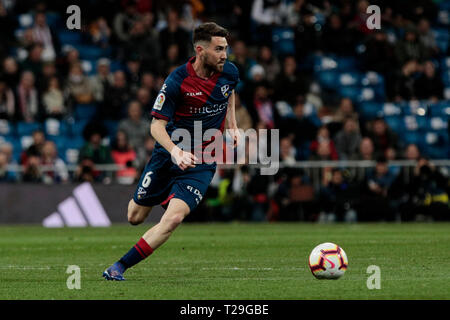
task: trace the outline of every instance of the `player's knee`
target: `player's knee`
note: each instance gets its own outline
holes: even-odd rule
[[[167,218],[166,223],[167,231],[170,232],[174,231],[181,223],[183,221],[184,217],[184,215],[182,214],[174,214]]]
[[[131,212],[129,212],[128,215],[128,222],[132,225],[137,225],[141,223],[142,223],[142,219],[141,219],[136,215]]]

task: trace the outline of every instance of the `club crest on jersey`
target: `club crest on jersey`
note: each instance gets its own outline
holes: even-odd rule
[[[163,105],[165,101],[165,95],[164,93],[160,93],[157,97],[155,101],[155,103],[153,108],[156,110],[161,110]]]
[[[221,87],[221,91],[224,97],[227,98],[229,95],[229,91],[228,93],[229,87],[229,85],[225,85]]]

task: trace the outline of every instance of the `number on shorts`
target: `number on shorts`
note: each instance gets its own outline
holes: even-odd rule
[[[145,175],[143,181],[142,180],[142,185],[145,189],[146,188],[150,185],[151,181],[151,177],[150,176],[153,172],[151,171],[149,172]]]

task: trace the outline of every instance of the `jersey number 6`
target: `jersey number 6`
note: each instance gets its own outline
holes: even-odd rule
[[[143,181],[142,180],[142,185],[145,189],[146,188],[150,185],[151,181],[151,177],[150,176],[153,172],[151,171],[149,172],[145,175]]]

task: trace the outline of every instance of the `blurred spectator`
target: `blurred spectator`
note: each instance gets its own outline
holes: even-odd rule
[[[127,81],[130,91],[131,95],[136,95],[138,89],[141,81],[141,62],[137,56],[138,55],[133,55],[127,59],[126,64],[126,71],[125,69]]]
[[[32,143],[27,149],[23,151],[21,155],[20,162],[22,165],[26,165],[30,156],[37,156],[39,159],[42,155],[42,149],[46,141],[44,132],[41,130],[37,130],[33,132],[32,137]]]
[[[330,134],[328,129],[325,125],[318,129],[317,135],[315,140],[311,142],[310,147],[311,156],[310,157],[311,160],[338,160],[338,154],[335,147],[334,143],[330,138]]]
[[[414,82],[415,96],[421,100],[426,99],[430,99],[434,102],[437,102],[438,100],[443,98],[443,90],[444,86],[440,75],[436,73],[434,63],[431,61],[425,61],[424,66],[423,74]]]
[[[0,182],[9,182],[9,183],[18,181],[17,180],[17,176],[15,172],[15,171],[8,169],[8,164],[9,166],[7,155],[4,153],[0,151]]]
[[[52,166],[54,169],[47,170],[42,173],[42,178],[44,183],[48,184],[59,183],[64,183],[68,182],[69,178],[69,174],[65,164],[63,160],[59,158],[55,143],[51,141],[46,141],[42,147],[41,164],[45,166]]]
[[[8,57],[3,60],[3,77],[5,81],[10,88],[16,88],[19,82],[20,77],[19,68],[18,64],[17,63],[13,57]]]
[[[427,50],[428,51],[426,55],[431,57],[434,56],[439,53],[439,49],[436,42],[435,36],[432,31],[430,25],[430,21],[425,18],[423,18],[419,20],[417,27],[419,38],[419,39],[421,43]]]
[[[41,94],[47,89],[50,79],[54,77],[57,77],[59,83],[60,79],[58,77],[58,74],[55,63],[50,61],[49,62],[45,62],[42,67],[42,79],[39,80],[37,84],[39,93]]]
[[[358,113],[354,111],[354,108],[353,103],[351,99],[347,97],[342,97],[344,98],[341,98],[339,106],[333,116],[333,121],[335,122],[342,123],[342,125],[347,118],[353,118],[356,122],[358,119]]]
[[[405,32],[404,39],[397,42],[395,49],[397,60],[400,65],[402,65],[411,60],[415,60],[419,62],[419,63],[427,59],[427,51],[423,44],[419,41],[417,32],[415,28],[409,27]]]
[[[38,80],[38,82],[41,76],[42,76],[42,72],[43,62],[41,58],[42,57],[43,47],[40,43],[34,43],[31,47],[29,51],[28,57],[22,62],[21,66],[22,70],[27,70],[31,71]]]
[[[86,142],[79,152],[78,167],[75,173],[75,178],[79,181],[106,181],[107,177],[106,178],[105,173],[96,169],[96,165],[110,164],[113,163],[109,146],[103,145],[102,140],[106,134],[106,129],[103,125],[96,123],[90,123],[85,128],[83,134]]]
[[[92,91],[88,78],[84,74],[82,68],[80,64],[75,64],[70,67],[70,69],[66,85],[66,89],[72,102],[76,104],[88,104],[92,102],[94,98]]]
[[[64,52],[65,54],[59,63],[60,65],[58,69],[60,70],[61,74],[64,78],[67,78],[72,67],[72,66],[77,65],[81,65],[80,57],[79,55],[79,51],[75,48],[71,46],[65,46],[64,48]]]
[[[52,30],[48,27],[45,12],[37,12],[34,17],[33,36],[35,42],[42,43],[43,47],[42,59],[46,61],[55,60],[56,56],[60,49],[60,44],[58,38]]]
[[[374,150],[374,146],[372,140],[368,137],[363,137],[360,143],[359,148],[359,153],[352,159],[350,160],[375,160]]]
[[[16,90],[16,113],[19,120],[27,122],[33,122],[38,120],[39,114],[39,101],[37,89],[35,87],[35,77],[31,71],[24,71],[21,76],[20,82]]]
[[[275,80],[275,88],[274,97],[275,101],[285,101],[292,105],[296,102],[297,95],[304,95],[307,91],[309,86],[305,78],[301,77],[297,71],[297,62],[293,56],[288,56],[284,59],[283,66],[283,70],[277,76]]]
[[[394,148],[397,151],[400,147],[397,134],[392,131],[388,126],[383,118],[378,118],[373,121],[372,128],[369,132],[369,135],[374,144],[375,152],[378,155],[384,155],[385,151],[390,147]]]
[[[419,66],[416,60],[410,60],[404,64],[401,68],[400,72],[397,72],[396,79],[394,84],[393,93],[393,98],[398,102],[404,100],[411,100],[416,99],[415,92],[415,83],[416,75]]]
[[[336,149],[341,160],[346,160],[354,158],[357,156],[362,137],[361,136],[358,124],[353,118],[347,118],[344,122],[343,129],[336,134],[335,139]]]
[[[388,191],[395,178],[390,172],[386,158],[384,156],[377,158],[376,167],[367,175],[363,185],[363,194],[361,202],[361,207],[358,215],[362,221],[374,221],[385,220],[392,221],[394,218],[394,213],[393,209],[390,205],[388,196]]]
[[[113,84],[107,87],[104,94],[105,96],[103,104],[101,106],[101,113],[102,117],[106,119],[119,120],[123,118],[125,114],[125,110],[126,104],[130,99],[130,95],[127,86],[125,73],[120,70],[113,73]]]
[[[111,86],[113,82],[113,76],[110,70],[110,60],[106,58],[102,58],[97,61],[97,73],[89,78],[90,85],[94,98],[96,102],[101,104],[104,100],[105,90],[108,90],[109,86]]]
[[[395,60],[394,49],[392,45],[388,41],[386,32],[382,29],[375,31],[369,38],[365,44],[365,51],[363,55],[364,61],[364,66],[365,70],[375,71],[380,73],[386,77],[392,73],[393,64]]]
[[[293,143],[296,148],[302,147],[306,142],[309,149],[309,143],[313,140],[316,135],[317,129],[316,125],[306,116],[304,111],[305,107],[304,100],[305,99],[299,98],[293,108],[295,118],[290,118],[283,120],[283,124],[279,126],[283,134],[294,134],[294,139]]]
[[[296,26],[294,30],[294,34],[295,48],[296,58],[300,61],[319,48],[320,42],[321,28],[317,23],[317,19],[314,14],[311,7],[311,9],[306,9],[302,15],[300,21]]]
[[[109,27],[107,22],[104,17],[99,17],[90,23],[89,28],[89,32],[91,39],[92,42],[96,45],[105,48],[109,45],[109,40],[111,35],[111,31]]]
[[[280,162],[284,164],[295,164],[296,160],[296,151],[292,143],[292,138],[290,137],[285,137],[280,139]]]
[[[251,11],[251,17],[254,22],[256,26],[256,30],[253,34],[253,39],[257,44],[270,45],[272,38],[272,27],[276,25],[281,25],[282,21],[282,15],[281,0],[254,0],[253,5]]]
[[[348,181],[344,177],[342,170],[336,168],[329,171],[329,174],[324,174],[319,196],[321,210],[321,214],[319,217],[319,222],[332,221],[341,221],[352,222],[356,221],[356,213],[354,209],[354,205],[357,200],[358,194],[356,185]]]
[[[174,9],[170,9],[167,15],[167,27],[161,30],[159,36],[160,47],[161,47],[160,51],[167,54],[170,44],[177,44],[178,46],[179,60],[185,61],[188,57],[190,50],[190,37],[188,33],[181,26],[178,12]]]
[[[42,104],[45,110],[45,113],[47,117],[62,119],[65,115],[67,111],[64,101],[64,97],[60,87],[59,80],[57,77],[51,77],[48,82],[48,86],[46,90],[42,96]]]
[[[245,82],[250,76],[249,72],[251,67],[257,63],[250,57],[249,58],[248,49],[245,43],[240,40],[238,40],[232,44],[232,51],[227,59],[235,64],[238,69],[241,79]]]
[[[351,30],[346,29],[342,24],[341,19],[339,15],[335,13],[330,16],[327,24],[325,24],[322,37],[322,47],[324,52],[345,55],[345,54],[350,55],[354,53],[354,36]]]
[[[133,23],[129,38],[124,46],[125,52],[125,57],[135,54],[142,61],[143,67],[147,70],[155,72],[159,69],[160,57],[162,53],[166,54],[170,45],[172,44],[176,44],[180,46],[182,42],[179,43],[175,42],[170,42],[167,47],[160,48],[157,36],[153,33],[147,32],[144,23],[140,20],[138,20]],[[185,35],[189,40],[189,38],[186,32]],[[181,47],[179,53],[182,54]],[[186,39],[184,39],[184,43],[186,43]],[[170,32],[167,36],[171,35]],[[187,54],[184,51],[183,54]]]
[[[157,83],[154,74],[153,74],[149,72],[145,72],[142,74],[141,81],[141,87],[147,89],[150,94],[150,101],[154,100],[158,94],[159,88],[157,88]]]
[[[258,115],[258,119],[266,125],[269,130],[275,128],[275,117],[274,112],[273,103],[269,96],[267,87],[263,85],[260,85],[256,87],[254,92],[253,107]]]
[[[43,181],[43,178],[42,173],[40,169],[40,157],[37,155],[33,154],[28,157],[28,161],[25,165],[24,171],[22,177],[23,182],[39,183]]]
[[[150,113],[150,111],[153,105],[153,101],[151,100],[151,96],[149,90],[145,88],[141,87],[142,88],[139,88],[136,95],[136,99],[141,105],[143,110]]]
[[[118,12],[114,18],[113,25],[114,33],[117,37],[119,42],[125,42],[129,40],[130,36],[130,31],[134,22],[138,19],[138,14],[136,5],[135,1],[124,1],[124,10]]]
[[[137,176],[137,171],[135,167],[136,153],[130,145],[128,141],[128,137],[125,131],[119,129],[116,134],[116,138],[112,145],[112,149],[111,154],[113,160],[115,164],[125,167],[124,169],[121,169],[116,172],[117,182],[120,184],[133,184]]]
[[[450,210],[448,204],[449,204],[448,185],[448,178],[442,175],[436,167],[427,159],[422,157],[418,160],[413,172],[413,178],[409,185],[406,185],[409,197],[408,200],[402,209],[402,220],[406,221],[416,219],[430,219],[440,221],[449,218]]]
[[[5,119],[10,121],[14,120],[15,110],[15,99],[13,91],[8,87],[6,82],[4,78],[0,76],[0,119]]]
[[[279,74],[279,73],[281,69],[280,64],[276,56],[274,56],[272,51],[270,47],[266,45],[262,46],[259,50],[258,58],[257,60],[258,64],[262,66],[264,70],[264,73],[268,82],[273,86],[275,79],[276,75]]]
[[[251,117],[246,107],[242,105],[240,97],[238,94],[235,94],[235,114],[237,123],[237,127],[245,131],[251,128],[253,128],[253,122]]]
[[[244,82],[242,89],[239,92],[245,105],[248,106],[253,106],[254,95],[256,87],[261,86],[269,87],[269,83],[265,79],[265,73],[264,68],[260,65],[256,64],[251,67],[249,71],[250,76],[248,80]],[[249,107],[249,111],[253,121],[256,123],[258,120],[258,115],[255,109]]]
[[[4,54],[5,55],[9,53],[5,49],[10,46],[14,43],[14,31],[17,27],[17,21],[9,11],[8,13],[7,7],[3,1],[0,4],[0,30],[3,30],[0,34],[0,42],[5,47],[0,50],[0,59],[2,59]]]
[[[128,118],[121,120],[119,123],[118,129],[124,132],[127,136],[130,146],[140,154],[140,149],[144,149],[146,139],[150,136],[150,122],[143,118],[143,113],[141,104],[137,101],[133,100],[128,105]]]

